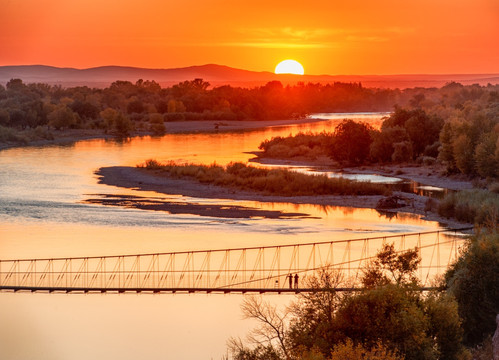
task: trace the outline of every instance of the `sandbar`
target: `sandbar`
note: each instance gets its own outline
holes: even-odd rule
[[[378,201],[385,197],[381,195],[357,196],[329,195],[325,196],[283,196],[267,195],[207,184],[203,184],[193,180],[172,178],[166,176],[155,171],[142,168],[119,166],[101,168],[95,172],[99,179],[99,183],[114,186],[142,191],[153,191],[160,194],[181,195],[188,197],[199,198],[241,200],[277,203],[310,204],[325,206],[340,207],[367,208],[375,209]],[[436,221],[449,228],[457,228],[470,226],[451,219],[442,218],[437,213],[424,210],[427,197],[406,193],[396,194],[408,200],[407,205],[388,211],[394,214],[398,212],[421,215],[425,220]],[[208,210],[204,215],[211,215]]]

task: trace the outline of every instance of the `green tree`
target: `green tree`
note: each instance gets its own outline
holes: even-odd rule
[[[305,280],[305,286],[314,289],[321,289],[322,291],[300,294],[297,301],[290,308],[293,318],[290,325],[289,338],[294,356],[299,358],[306,351],[314,351],[322,353],[325,357],[331,350],[331,346],[339,341],[334,324],[334,320],[335,314],[343,298],[343,296],[335,290],[344,282],[340,272],[333,271],[327,268],[317,270],[316,275]]]
[[[413,159],[413,149],[412,142],[408,141],[401,141],[403,142],[398,142],[393,144],[393,148],[392,159],[393,162],[405,162],[409,161]]]
[[[430,293],[424,300],[424,310],[429,318],[430,324],[429,334],[435,339],[439,360],[465,359],[469,358],[468,352],[462,343],[463,337],[462,322],[458,312],[458,303],[452,295],[444,293]]]
[[[100,117],[102,118],[104,122],[104,126],[106,130],[109,130],[113,128],[115,121],[118,115],[118,111],[117,110],[111,108],[107,108],[105,109],[99,113]]]
[[[335,129],[333,144],[331,153],[331,157],[336,160],[356,164],[360,164],[364,162],[369,155],[370,147],[372,141],[370,133],[372,129],[367,123],[358,123],[348,119],[342,121]]]
[[[406,129],[412,144],[414,156],[416,157],[422,154],[426,148],[434,143],[439,139],[439,135],[443,125],[443,120],[437,117],[430,117],[422,110],[418,109],[413,111],[410,118],[406,121],[405,127]]]
[[[335,319],[338,331],[355,342],[362,342],[367,348],[371,348],[380,341],[391,349],[399,352],[407,359],[416,360],[424,360],[437,359],[437,353],[434,346],[434,342],[429,333],[431,327],[430,320],[424,313],[418,293],[409,288],[392,284],[387,285],[363,292],[358,295],[347,298],[338,311]]]
[[[127,137],[133,129],[133,125],[129,118],[127,116],[120,112],[118,112],[118,113],[114,120],[114,129],[116,133],[117,136],[122,137]]]
[[[15,78],[17,79],[11,79],[8,83],[7,81],[6,87],[7,91],[13,92],[16,91],[22,91],[26,89],[26,85],[24,84],[23,83],[21,79]]]
[[[10,116],[9,112],[5,109],[0,109],[0,126],[4,126],[5,127],[10,125]]]
[[[145,109],[143,102],[137,99],[133,99],[135,100],[130,101],[127,106],[127,112],[128,114],[137,113],[142,113],[146,110]]]
[[[408,110],[397,107],[391,116],[383,122],[381,130],[382,132],[391,127],[400,127],[405,129],[409,138],[413,150],[412,157],[416,157],[422,154],[427,147],[439,140],[439,135],[444,123],[442,119],[436,116],[429,116],[423,109],[419,108],[412,110]],[[394,142],[399,142],[401,141],[395,138]]]
[[[454,131],[451,123],[447,121],[444,125],[440,133],[439,138],[441,145],[438,156],[439,160],[446,164],[447,170],[451,172],[457,169],[454,156],[454,149],[453,145],[454,135]]]
[[[106,130],[113,130],[115,134],[119,137],[125,137],[129,136],[130,131],[133,130],[133,125],[130,119],[120,111],[117,111],[111,108],[107,108],[100,112],[100,116],[104,121]]]
[[[99,109],[94,105],[88,102],[84,102],[79,100],[75,100],[70,106],[70,108],[82,118],[93,119],[97,118],[99,114]]]
[[[467,248],[457,261],[446,274],[446,283],[450,293],[457,299],[459,314],[463,321],[464,340],[467,345],[473,346],[480,343],[496,330],[495,318],[499,311],[499,233],[483,231],[471,238]]]
[[[410,140],[409,139],[407,132],[403,127],[397,126],[392,127],[386,127],[381,131],[376,131],[372,132],[373,137],[373,141],[370,148],[370,157],[374,160],[381,162],[388,162],[392,161],[392,157],[394,150],[394,144],[406,141]]]
[[[470,138],[467,134],[462,134],[455,137],[452,144],[453,146],[453,155],[455,160],[456,166],[459,170],[461,172],[465,174],[472,174],[475,168],[474,159],[474,147],[472,142]]]
[[[481,138],[475,149],[474,158],[476,165],[476,169],[479,175],[483,177],[494,177],[499,176],[499,163],[496,159],[495,155],[496,149],[496,143],[499,139],[496,133],[485,133]]]
[[[162,115],[158,113],[154,113],[149,115],[149,119],[150,129],[155,135],[162,135],[166,132],[166,128],[164,124],[164,120]]]
[[[77,123],[77,119],[74,113],[70,108],[65,105],[60,105],[54,110],[50,113],[47,116],[49,122],[48,124],[58,130],[71,127]]]
[[[363,271],[362,283],[366,288],[371,289],[377,287],[386,285],[391,283],[399,285],[416,284],[417,280],[415,273],[421,261],[417,248],[400,253],[397,253],[393,244],[385,244],[378,252],[375,259],[370,262]]]

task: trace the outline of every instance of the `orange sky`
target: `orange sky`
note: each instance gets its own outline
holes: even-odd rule
[[[472,73],[499,73],[499,0],[328,0],[301,1],[289,0],[139,0],[0,0],[0,65],[39,64],[84,68],[105,65],[119,65],[158,68],[180,67],[213,63],[257,71],[272,71],[279,61],[289,58],[300,61],[308,74]]]

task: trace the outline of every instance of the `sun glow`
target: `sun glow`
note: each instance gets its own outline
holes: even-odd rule
[[[303,75],[304,73],[304,69],[302,65],[298,62],[294,60],[284,60],[277,65],[275,69],[275,74],[290,74]]]

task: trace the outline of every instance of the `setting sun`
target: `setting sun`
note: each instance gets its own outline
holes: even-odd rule
[[[298,62],[294,60],[284,60],[277,65],[275,69],[275,74],[289,74],[304,75],[304,69],[302,65]]]

